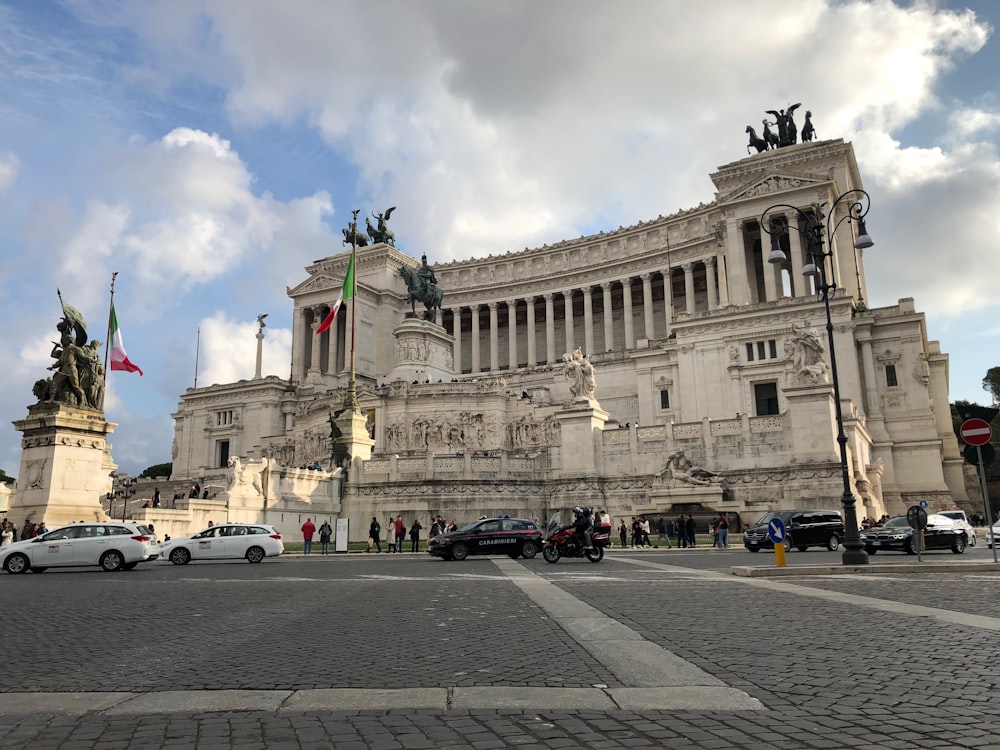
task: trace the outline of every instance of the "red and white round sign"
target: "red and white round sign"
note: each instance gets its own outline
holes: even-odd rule
[[[984,420],[976,418],[970,418],[963,422],[960,428],[960,436],[966,444],[974,446],[981,446],[987,444],[990,440],[992,436],[992,431],[989,423]]]

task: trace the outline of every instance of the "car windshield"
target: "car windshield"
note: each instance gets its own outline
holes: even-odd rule
[[[470,523],[463,526],[458,529],[459,532],[469,532],[473,530],[479,524],[480,524],[482,519],[475,521]]]
[[[768,512],[757,520],[754,524],[754,526],[763,526],[769,524],[770,521],[778,516],[778,514],[774,512]]]
[[[888,528],[901,527],[908,527],[908,523],[905,516],[899,516],[888,520],[882,526]]]

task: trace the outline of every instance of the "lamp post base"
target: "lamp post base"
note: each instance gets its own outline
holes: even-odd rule
[[[869,556],[862,546],[858,548],[849,548],[845,546],[842,556],[842,564],[846,566],[868,565],[870,560]]]

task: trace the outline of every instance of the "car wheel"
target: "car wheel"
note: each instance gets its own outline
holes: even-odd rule
[[[536,556],[538,549],[536,543],[532,541],[527,541],[522,544],[521,553],[525,559],[531,559]]]
[[[760,551],[760,547],[747,547],[748,550],[753,553],[756,553]]]
[[[955,554],[962,554],[965,550],[967,546],[967,540],[964,535],[960,535],[954,540],[952,547],[952,552]]]
[[[17,553],[10,556],[7,559],[4,566],[8,573],[13,574],[22,574],[27,572],[30,566],[30,561],[25,555]]]
[[[783,541],[783,545],[785,552],[790,552],[793,546],[793,542],[791,536],[787,535]]]
[[[102,555],[100,559],[100,565],[102,569],[108,572],[113,572],[121,570],[124,564],[124,560],[120,552],[114,550],[110,550]]]
[[[463,543],[459,542],[453,545],[451,555],[454,560],[458,561],[462,561],[466,559],[468,555],[468,547]]]
[[[603,547],[597,546],[585,552],[587,559],[594,563],[600,562],[604,556],[604,552]]]
[[[557,563],[560,558],[560,553],[558,549],[555,545],[544,547],[542,554],[546,562],[553,563]]]
[[[169,560],[175,565],[184,565],[190,562],[191,556],[188,550],[182,547],[178,547],[170,551],[169,556]]]
[[[247,551],[245,557],[249,563],[260,563],[265,557],[265,551],[260,546],[252,546]]]
[[[49,568],[43,567],[32,567],[31,570],[32,573],[43,573]]]
[[[917,554],[919,542],[915,535],[911,535],[911,537],[907,540],[905,548],[906,554],[913,555]]]
[[[138,562],[133,562],[131,563],[127,563],[122,565],[122,569],[126,571],[129,571],[134,569],[138,564]]]
[[[840,546],[840,540],[839,536],[835,534],[831,534],[829,538],[826,546],[829,551],[834,552],[838,550]]]

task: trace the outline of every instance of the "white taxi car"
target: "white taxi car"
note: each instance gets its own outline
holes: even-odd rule
[[[193,560],[226,559],[245,559],[252,563],[259,563],[266,557],[280,556],[284,550],[281,536],[273,526],[260,524],[228,523],[210,527],[190,536],[173,539],[163,542],[160,546],[160,559],[169,561],[176,565],[183,565]]]
[[[144,524],[112,523],[78,523],[58,528],[36,537],[14,543],[0,549],[0,566],[9,573],[18,574],[28,572],[40,573],[51,567],[99,566],[106,571],[131,570],[140,562],[157,559],[160,549],[154,535]]]

